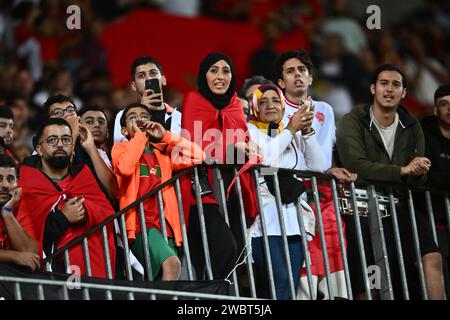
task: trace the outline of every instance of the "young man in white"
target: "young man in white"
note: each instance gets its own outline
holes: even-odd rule
[[[308,93],[308,88],[313,83],[311,59],[305,51],[288,51],[280,55],[276,62],[277,85],[283,89],[285,98],[285,112],[282,124],[287,125],[293,114],[301,108],[309,108],[312,113],[306,113],[302,120],[307,122],[312,120],[312,127],[325,156],[327,173],[331,174],[341,182],[356,181],[356,175],[343,168],[333,167],[333,150],[335,142],[335,123],[333,110],[331,106],[325,102],[312,100]],[[337,230],[336,218],[333,206],[330,186],[319,184],[319,192],[324,195],[320,201],[330,264],[330,269],[332,273],[333,285],[335,289],[334,296],[347,297],[346,284],[342,264],[341,250]],[[317,287],[325,296],[329,297],[323,272],[323,261],[321,257],[319,238],[316,234],[313,245],[309,244],[313,266],[313,287]],[[299,299],[310,299],[306,277],[302,277],[299,295]],[[324,210],[325,204],[329,210]],[[317,269],[316,265],[322,265]],[[316,247],[315,251],[312,246]]]
[[[139,94],[140,98],[140,103],[148,107],[153,112],[159,113],[162,117],[161,121],[166,130],[170,130],[172,133],[179,134],[181,130],[181,113],[164,102],[162,89],[167,83],[161,63],[152,57],[148,56],[142,56],[135,59],[130,67],[131,83],[130,85],[133,91]],[[122,141],[127,139],[121,134],[120,119],[124,110],[120,110],[116,116],[114,126],[114,142]],[[145,81],[150,79],[158,79],[161,87],[161,93],[155,93],[150,89],[145,89]],[[153,115],[152,119],[156,119]]]

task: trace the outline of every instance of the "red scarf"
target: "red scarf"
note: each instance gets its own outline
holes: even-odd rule
[[[66,200],[79,196],[83,196],[85,200],[83,204],[87,213],[87,222],[82,225],[71,225],[68,229],[60,238],[57,244],[57,249],[60,248],[89,230],[93,227],[101,222],[108,217],[114,214],[114,210],[102,191],[90,170],[86,165],[83,168],[72,180],[65,190],[58,191],[53,184],[42,172],[35,168],[23,164],[20,169],[20,178],[18,184],[22,189],[22,199],[19,210],[26,210],[31,219],[34,223],[34,229],[40,252],[43,252],[43,242],[45,223],[49,213],[57,202],[65,197]],[[89,255],[92,273],[92,276],[97,277],[106,278],[105,259],[102,243],[102,231],[101,229],[88,237]],[[82,276],[86,276],[86,268],[84,260],[82,244],[80,243],[69,249],[69,257],[71,265],[76,265],[80,267]],[[107,233],[111,268],[114,276],[115,270],[115,248],[113,228],[113,224],[111,222],[107,227]]]
[[[183,132],[185,138],[197,143],[206,153],[207,157],[211,155],[218,159],[219,163],[226,163],[226,144],[233,144],[237,142],[245,142],[249,140],[249,136],[247,124],[243,111],[242,105],[236,93],[233,96],[230,102],[226,107],[219,111],[206,99],[199,92],[195,91],[187,94],[183,103],[182,128],[188,132]],[[252,176],[247,172],[240,175],[245,212],[248,217],[255,217],[258,213],[258,208],[255,196],[256,192]],[[190,205],[196,204],[194,196],[192,196],[189,203],[186,196],[183,200],[185,214],[188,214]],[[232,135],[230,141],[225,141],[227,136],[226,129],[240,130],[240,134]],[[203,203],[216,203],[214,196],[215,195],[211,194],[202,198]],[[183,183],[183,193],[190,191],[190,183]],[[201,131],[193,125],[195,121],[201,122]],[[204,135],[207,130],[213,133],[214,138],[209,135]],[[209,179],[212,187],[212,174],[209,174]],[[211,152],[211,146],[218,152]],[[189,133],[190,137],[186,135]]]

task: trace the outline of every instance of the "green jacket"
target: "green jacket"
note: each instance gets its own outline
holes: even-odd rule
[[[399,115],[399,124],[396,131],[392,161],[385,148],[381,137],[375,125],[371,120],[370,115],[370,104],[368,105],[360,105],[356,107],[349,113],[344,116],[340,123],[337,133],[337,151],[341,164],[350,171],[358,174],[358,180],[362,182],[408,184],[420,184],[424,182],[427,177],[400,176],[400,167],[407,165],[414,157],[424,156],[425,147],[424,144],[424,136],[419,122],[410,115],[404,107],[398,106],[397,111]]]

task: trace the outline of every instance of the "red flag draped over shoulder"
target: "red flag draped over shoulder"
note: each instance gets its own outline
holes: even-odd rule
[[[41,253],[43,250],[43,243],[45,223],[48,215],[60,199],[69,199],[75,197],[83,196],[85,200],[83,204],[87,213],[87,220],[85,224],[75,225],[71,225],[67,230],[60,238],[57,244],[57,249],[69,243],[69,242],[85,233],[108,217],[114,214],[114,210],[99,186],[88,166],[84,165],[80,172],[74,176],[70,184],[63,190],[58,191],[53,184],[42,172],[37,169],[27,165],[22,165],[20,169],[20,175],[19,184],[22,188],[22,199],[19,210],[26,210],[31,219],[34,223],[34,229]],[[102,242],[102,234],[101,229],[88,237],[89,254],[92,276],[97,277],[106,278],[106,262]],[[80,243],[69,249],[69,254],[70,264],[79,266],[83,277],[87,275],[83,252],[82,244]],[[107,224],[107,238],[109,249],[110,263],[114,277],[115,269],[115,248],[113,228],[113,223]]]
[[[226,151],[227,145],[239,142],[245,142],[249,140],[248,129],[241,102],[235,92],[230,102],[226,107],[219,111],[206,99],[198,91],[194,91],[187,94],[183,102],[182,123],[182,134],[185,138],[190,140],[201,146],[206,155],[215,157],[221,163],[226,163]],[[258,212],[258,208],[255,195],[256,191],[251,174],[246,172],[240,175],[245,212],[248,217],[254,218]],[[185,215],[189,214],[189,207],[196,203],[193,195],[190,199],[184,198],[183,203]],[[184,182],[182,187],[183,189],[183,194],[190,194],[191,190],[190,181]],[[204,203],[216,203],[213,194],[201,198]],[[226,130],[235,130],[236,135],[228,133],[228,140]],[[210,182],[212,186],[212,174],[209,174]]]

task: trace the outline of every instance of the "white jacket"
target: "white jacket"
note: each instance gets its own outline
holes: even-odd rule
[[[305,139],[299,132],[293,137],[289,130],[285,129],[273,138],[262,132],[252,124],[248,124],[251,139],[261,147],[261,152],[264,159],[263,164],[273,167],[289,169],[306,170],[321,172],[325,170],[326,162],[322,149],[318,143],[315,134]],[[278,213],[275,198],[267,188],[264,177],[260,177],[260,187],[263,206],[263,212],[266,224],[266,228],[268,235],[281,235],[281,231],[278,217]],[[285,222],[286,233],[288,236],[293,235],[300,235],[300,230],[297,218],[297,212],[294,204],[282,205]],[[301,199],[303,218],[306,232],[314,236],[315,220],[313,211],[303,198]],[[252,237],[262,237],[260,217],[258,216],[252,226],[250,232]]]

